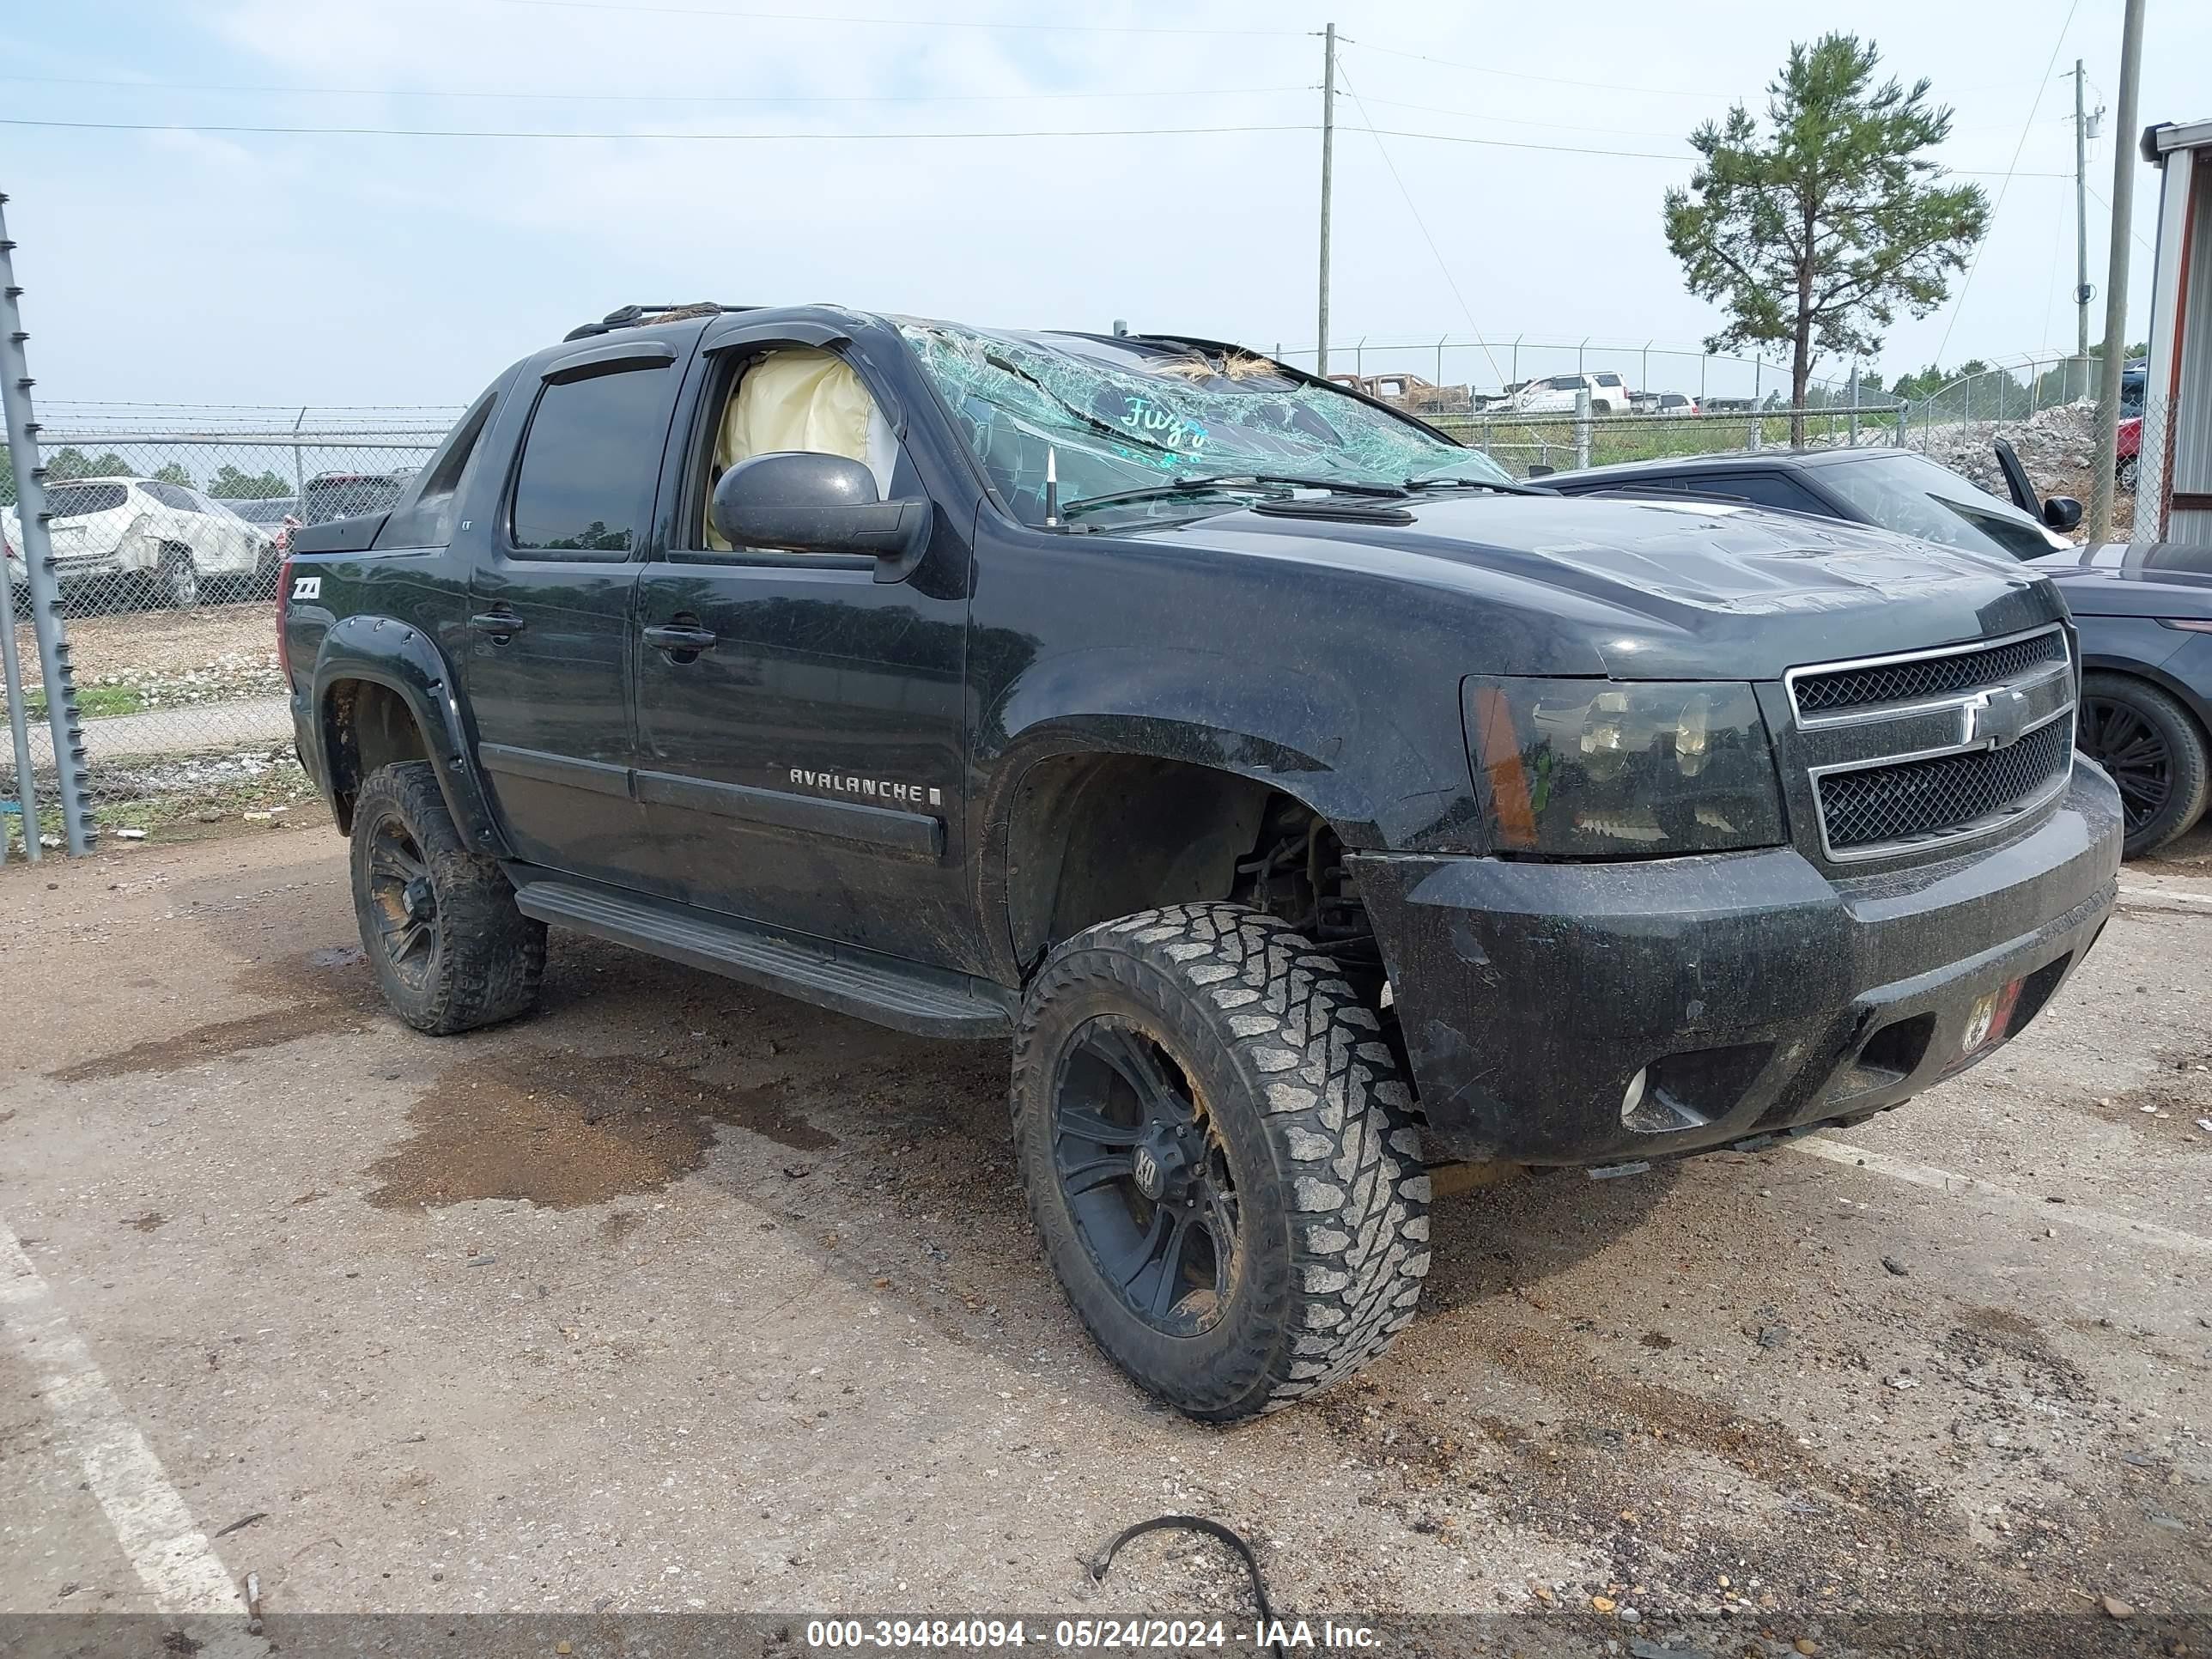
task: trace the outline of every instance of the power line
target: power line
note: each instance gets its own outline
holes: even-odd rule
[[[1587,88],[1709,100],[1727,94],[1677,88],[1661,88],[1586,81],[1505,70],[1364,42],[1348,42],[1366,51],[1458,69],[1479,74],[1519,81],[1528,81]]]
[[[1344,76],[1346,88],[1359,113],[1407,206],[1470,326],[1480,337],[1480,330],[1418,205],[1399,173],[1359,94],[1340,64],[1338,72]],[[1482,348],[1499,385],[1505,380],[1486,343]]]
[[[846,104],[1023,101],[1042,100],[1258,95],[1312,91],[1311,85],[1237,88],[1143,88],[992,94],[715,94],[658,91],[636,93],[327,87],[265,84],[182,82],[106,78],[0,75],[0,82],[21,84],[92,87],[137,90],[316,95],[471,99],[513,100],[743,104]]]
[[[862,16],[653,4],[617,3],[617,0],[483,0],[484,3],[553,9],[689,16],[743,21],[764,21],[828,24],[996,31],[1194,36],[1297,38],[1313,34],[1313,30],[1101,24],[944,19],[872,15]]]
[[[1461,135],[1388,129],[1370,129],[1387,136],[1429,141],[1550,152],[1668,161],[1678,163],[1696,160],[1695,155],[1548,144]],[[2071,179],[2071,173],[2017,173],[2006,175],[2012,178]],[[1996,177],[1997,173],[1985,170],[1946,167],[1945,172],[1966,176]]]
[[[1316,123],[1108,129],[952,131],[812,131],[745,132],[619,131],[543,130],[441,129],[224,124],[103,122],[0,118],[0,125],[63,130],[289,136],[382,137],[518,140],[635,140],[678,142],[731,142],[904,140],[981,140],[1017,138],[1073,138],[1305,132],[1317,130]]]
[[[2011,185],[2018,163],[2069,31],[2081,0],[2070,0],[2068,12],[2052,46],[2051,56],[2014,148],[2014,151],[1999,187],[1997,197],[1990,210],[1989,224],[1993,226]],[[1940,364],[1964,306],[1964,301],[1989,240],[1987,228],[1971,257],[1935,360]]]
[[[1585,123],[1554,123],[1500,116],[1462,106],[1437,106],[1379,97],[1366,102],[1379,106],[1546,130],[1668,140],[1676,135],[1649,130],[1634,130],[1594,126]]]
[[[1500,78],[1650,95],[1741,101],[1736,94],[1672,88],[1662,88],[1582,80],[1499,69],[1495,66],[1439,57],[1427,53],[1377,45],[1370,41],[1345,41],[1364,50]],[[2010,89],[2025,82],[2011,81],[1951,89],[1951,95],[1981,91]]]
[[[168,123],[0,118],[0,126],[50,130],[191,133],[243,136],[381,137],[447,139],[643,141],[730,143],[734,142],[916,140],[980,140],[1019,138],[1075,138],[1290,133],[1318,131],[1318,123],[1229,124],[1200,126],[933,131],[701,131],[520,129],[460,129],[228,123]],[[1695,158],[1680,154],[1601,149],[1370,126],[1359,129],[1388,137],[1540,152],[1682,163]],[[2013,173],[2005,177],[2070,179],[2071,174]],[[1946,170],[1968,176],[1999,176],[1992,173],[1954,168]]]
[[[2137,245],[2154,257],[2156,251],[2154,245],[2130,225],[2129,228],[2130,234]],[[2087,194],[2106,210],[2109,216],[2112,211],[2112,205],[2094,187],[2085,184],[2084,188]]]
[[[1591,125],[1586,123],[1553,123],[1502,116],[1462,106],[1438,106],[1378,97],[1366,101],[1373,105],[1448,115],[1505,125],[1559,131],[1667,140],[1677,140],[1677,134],[1648,129],[1619,129]],[[2010,122],[1953,128],[1954,132],[1991,131],[1999,127],[2011,131]]]

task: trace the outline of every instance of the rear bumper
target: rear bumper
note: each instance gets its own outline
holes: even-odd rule
[[[2095,939],[2115,902],[2122,829],[2118,793],[2102,772],[2083,763],[2053,814],[2015,841],[1935,865],[1832,881],[1794,849],[1607,864],[1543,864],[1472,858],[1358,855],[1353,866],[1387,960],[1432,1157],[1577,1165],[1672,1156],[1891,1107],[1992,1051],[1963,1054],[1978,1003],[2021,981],[2007,1036],[2022,1028],[2056,992]],[[1643,1071],[1647,1103],[1633,1128],[1623,1121],[1624,1096]]]

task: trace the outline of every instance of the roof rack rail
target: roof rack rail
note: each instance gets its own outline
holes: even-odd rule
[[[610,313],[601,320],[579,325],[563,337],[565,343],[603,334],[617,329],[760,308],[757,307],[700,301],[678,304],[628,305]]]

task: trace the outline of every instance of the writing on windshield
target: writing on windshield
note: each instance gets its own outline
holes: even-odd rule
[[[1048,458],[1063,509],[1087,498],[1175,483],[1179,478],[1258,474],[1370,484],[1401,484],[1413,477],[1465,477],[1501,482],[1507,477],[1486,458],[1332,388],[1297,379],[1273,362],[1246,353],[1153,340],[975,330],[934,322],[905,322],[901,330],[1000,495],[1024,522],[1042,524]],[[1170,517],[1223,506],[1169,495],[1115,504],[1105,511]]]

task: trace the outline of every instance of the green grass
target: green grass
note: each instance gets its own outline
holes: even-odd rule
[[[81,687],[77,692],[77,707],[81,719],[94,719],[141,713],[148,702],[143,688],[128,684]],[[47,717],[48,706],[43,688],[31,690],[27,696],[27,711],[30,718],[42,720]]]
[[[1595,465],[1750,449],[1754,416],[1746,414],[1715,414],[1685,419],[1631,417],[1595,420],[1591,424],[1589,465]],[[1490,450],[1498,464],[1517,476],[1539,463],[1562,471],[1576,466],[1575,422],[1571,417],[1479,416],[1430,417],[1433,422],[1470,447]],[[1755,418],[1760,448],[1786,447],[1790,434],[1788,417],[1765,416]],[[1806,419],[1808,442],[1829,442],[1831,418],[1817,412]],[[1861,416],[1862,443],[1871,430],[1882,429],[1885,442],[1893,422],[1883,417]],[[1847,417],[1833,417],[1833,441],[1846,442]]]

